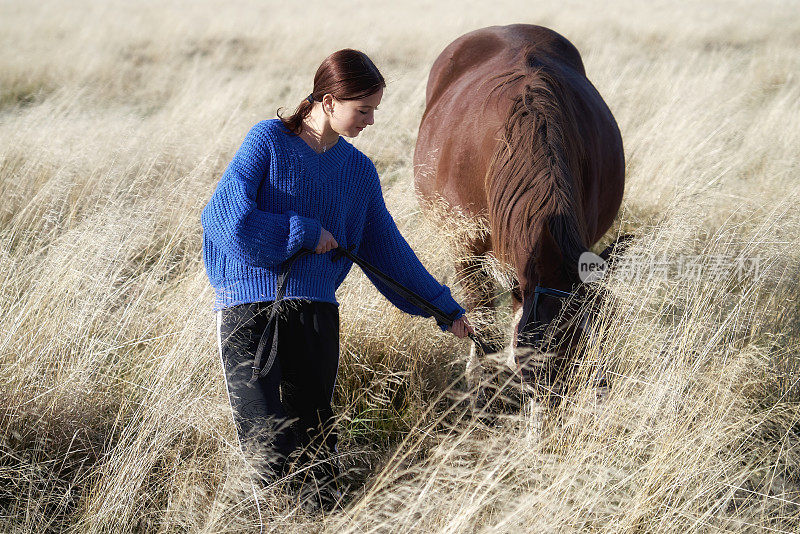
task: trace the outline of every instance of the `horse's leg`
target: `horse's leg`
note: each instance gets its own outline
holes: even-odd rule
[[[502,344],[494,330],[497,301],[494,279],[486,266],[486,261],[481,253],[467,257],[456,262],[456,273],[464,290],[465,298],[464,305],[473,319],[475,332],[478,343],[471,344],[470,351],[466,363],[466,378],[468,388],[471,394],[470,399],[472,412],[479,412],[485,407],[485,399],[482,386],[483,380],[483,367],[482,363],[486,354],[494,353],[502,350]]]

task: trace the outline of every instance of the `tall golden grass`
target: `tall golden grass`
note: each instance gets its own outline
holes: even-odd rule
[[[591,3],[517,2],[423,4],[206,2],[7,2],[0,6],[0,526],[3,532],[257,532],[259,519],[249,481],[252,469],[238,448],[217,354],[211,292],[202,266],[199,213],[249,126],[308,95],[317,64],[330,52],[348,46],[367,51],[389,81],[375,125],[353,142],[377,164],[390,210],[426,267],[462,297],[452,266],[462,228],[442,228],[422,216],[413,194],[412,155],[429,66],[442,48],[462,33],[487,25],[523,22],[547,25],[569,38],[582,52],[588,75],[609,104],[622,130],[627,160],[627,185],[622,210],[611,233],[632,232],[638,237],[617,272],[602,282],[609,294],[575,375],[572,395],[553,413],[531,407],[489,423],[465,417],[463,369],[468,344],[392,308],[356,268],[341,289],[342,361],[335,399],[339,415],[341,461],[352,485],[345,510],[323,517],[306,515],[278,484],[257,492],[264,530],[283,532],[643,532],[796,532],[800,526],[800,310],[800,222],[797,154],[800,150],[800,9],[792,2],[641,3],[617,0],[598,9]],[[591,378],[600,367],[612,386],[600,402]],[[497,324],[507,330],[510,312],[503,310]],[[745,259],[758,268],[735,269]]]

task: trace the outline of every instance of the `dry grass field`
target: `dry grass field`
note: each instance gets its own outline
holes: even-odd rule
[[[800,99],[800,6],[793,1],[672,3],[663,1],[442,3],[169,1],[113,2],[3,0],[0,11],[0,531],[10,533],[259,532],[259,508],[265,532],[797,532],[800,528]],[[413,195],[412,158],[429,66],[448,42],[478,27],[519,22],[547,25],[570,39],[582,53],[588,75],[614,112],[625,142],[627,177],[623,207],[608,239],[620,231],[637,235],[622,267],[602,283],[614,297],[603,311],[576,377],[574,394],[553,414],[527,408],[489,424],[464,416],[462,372],[469,345],[424,320],[399,313],[354,269],[340,290],[343,357],[334,401],[339,420],[341,460],[351,485],[345,510],[325,516],[307,516],[277,484],[252,496],[249,465],[237,446],[216,347],[213,296],[202,264],[200,212],[248,128],[284,107],[293,109],[310,91],[315,69],[326,55],[345,46],[361,49],[374,59],[388,81],[376,124],[352,142],[378,166],[388,207],[423,263],[460,298],[450,231],[424,218]],[[612,387],[600,404],[588,376],[601,365]]]

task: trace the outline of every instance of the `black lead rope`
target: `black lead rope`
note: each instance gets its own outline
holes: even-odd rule
[[[250,383],[255,383],[259,377],[265,377],[271,369],[277,356],[278,339],[277,318],[281,302],[285,295],[288,279],[288,275],[294,262],[301,257],[314,252],[310,250],[300,250],[283,263],[281,271],[278,276],[277,281],[277,291],[266,327],[260,339],[254,358]],[[266,362],[262,368],[261,361],[267,343],[270,343],[270,353]]]
[[[270,371],[277,356],[278,335],[277,324],[277,318],[280,302],[284,298],[288,279],[288,275],[294,262],[299,258],[313,252],[309,250],[301,250],[288,259],[283,265],[277,281],[278,287],[268,322],[259,342],[254,359],[250,383],[256,382],[259,377],[265,377]],[[339,247],[335,250],[333,261],[338,260],[341,256],[345,256],[365,270],[379,278],[390,288],[412,304],[434,317],[438,323],[451,327],[454,322],[454,317],[458,314],[458,310],[451,315],[448,315],[427,300],[398,282],[372,265],[357,256],[350,250]],[[265,364],[261,366],[261,360],[267,343],[270,343],[270,354]],[[479,343],[473,333],[468,333],[469,337],[476,343]]]
[[[334,256],[334,261],[343,255],[347,257],[363,269],[379,278],[394,291],[411,303],[434,317],[437,322],[447,326],[451,326],[458,311],[454,312],[452,316],[446,314],[440,309],[416,293],[401,284],[369,263],[355,255],[352,251],[339,247]]]

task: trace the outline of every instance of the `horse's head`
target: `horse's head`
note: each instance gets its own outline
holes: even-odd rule
[[[548,231],[542,233],[539,249],[522,262],[526,267],[518,272],[520,291],[515,297],[515,327],[512,344],[516,362],[526,381],[533,383],[551,382],[560,370],[556,362],[563,363],[562,358],[569,347],[577,342],[583,330],[591,324],[599,300],[603,297],[591,287],[591,277],[587,279],[586,272],[574,258],[565,259]],[[585,251],[608,269],[613,254],[621,253],[633,237],[626,235],[620,237],[598,256]]]
[[[514,347],[523,350],[527,349],[542,350],[546,328],[560,315],[565,301],[580,283],[577,265],[573,266],[564,256],[549,231],[545,229],[541,235],[535,251],[521,250],[516,260],[519,289],[514,303],[517,314],[513,343]]]

